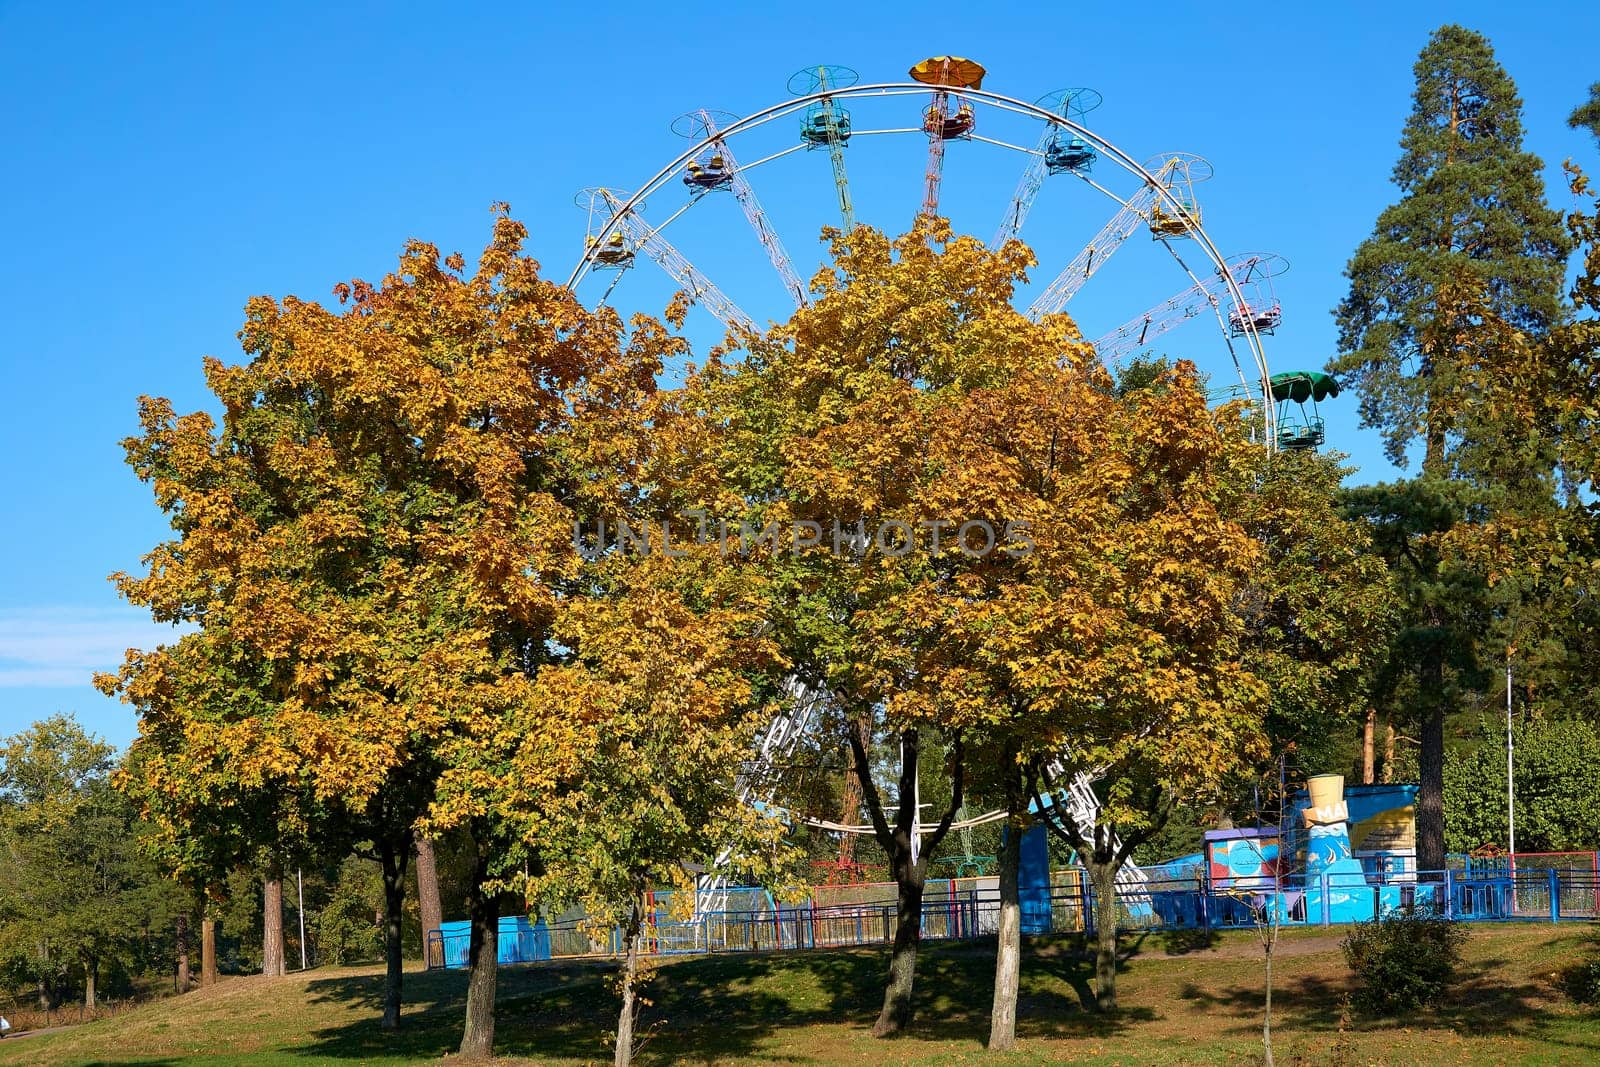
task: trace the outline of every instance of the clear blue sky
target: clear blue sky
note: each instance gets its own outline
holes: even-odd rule
[[[1183,149],[1211,159],[1217,178],[1199,189],[1208,229],[1224,251],[1274,250],[1293,264],[1279,286],[1286,324],[1268,344],[1273,368],[1320,367],[1330,353],[1343,264],[1394,192],[1387,182],[1411,89],[1411,64],[1432,27],[1454,20],[1488,34],[1526,101],[1527,145],[1547,162],[1552,204],[1567,207],[1557,168],[1568,155],[1600,171],[1594,145],[1563,122],[1600,74],[1600,9],[1584,4],[1342,4],[1301,12],[1284,5],[795,5],[786,7],[616,2],[597,5],[0,5],[5,193],[0,221],[11,251],[0,291],[0,351],[10,415],[0,428],[8,461],[0,598],[0,735],[64,709],[120,745],[135,732],[132,712],[94,693],[87,676],[164,635],[118,603],[105,575],[134,566],[166,528],[120,456],[141,392],[170,396],[181,411],[207,405],[198,368],[205,353],[234,359],[243,302],[257,292],[322,299],[339,279],[382,276],[411,235],[472,255],[486,239],[491,201],[507,200],[531,228],[530,251],[563,278],[581,248],[585,220],[571,198],[584,185],[637,185],[682,147],[669,120],[698,105],[746,113],[783,99],[789,74],[817,61],[850,65],[868,81],[897,81],[918,58],[946,52],[976,57],[991,71],[984,88],[1029,100],[1060,86],[1090,85],[1106,98],[1088,124],[1138,158]],[[699,206],[669,235],[758,318],[782,314],[781,294],[730,199]],[[802,153],[760,170],[756,185],[798,264],[817,262],[816,227],[831,221],[826,157]],[[896,231],[909,222],[920,196],[921,148],[912,138],[879,138],[850,146],[863,221]],[[951,147],[945,201],[957,225],[988,239],[1015,183],[1019,157],[978,143]],[[1147,247],[1126,252],[1072,305],[1093,337],[1183,286]],[[1104,203],[1050,183],[1024,236],[1037,242],[1048,277],[1109,213]],[[1392,474],[1349,399],[1328,405],[1332,438],[1372,480]],[[668,288],[638,270],[618,289],[618,305],[656,311]],[[675,189],[649,205],[657,218],[683,202]],[[701,314],[689,326],[701,342],[712,333]]]

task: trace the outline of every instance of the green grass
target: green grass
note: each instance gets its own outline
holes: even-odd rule
[[[984,1052],[994,949],[982,943],[927,945],[918,973],[919,1015],[914,1034],[888,1043],[870,1037],[887,957],[881,949],[686,958],[664,962],[654,976],[643,1025],[652,1035],[640,1058],[641,1063],[904,1064],[1076,1062],[1090,1064],[1248,1064],[1258,1062],[1262,964],[1252,934],[1231,935],[1152,937],[1133,942],[1121,981],[1123,1011],[1109,1020],[1084,1010],[1092,973],[1071,938],[1034,940],[1025,955],[1017,1051],[999,1057]],[[1406,1021],[1357,1019],[1341,1031],[1341,1004],[1351,982],[1338,950],[1338,931],[1288,930],[1279,948],[1274,1028],[1279,1065],[1321,1066],[1486,1064],[1545,1065],[1600,1063],[1600,1015],[1567,1004],[1558,991],[1558,973],[1599,946],[1590,927],[1527,925],[1474,929],[1463,977],[1445,1005]],[[376,1025],[382,973],[370,967],[321,970],[284,979],[236,978],[102,1022],[0,1043],[0,1065],[221,1064],[276,1065],[421,1063],[449,1054],[458,1040],[466,977],[459,973],[408,973],[402,1032],[388,1036]],[[497,1049],[510,1063],[608,1062],[615,1003],[608,965],[567,962],[507,968],[500,972]]]

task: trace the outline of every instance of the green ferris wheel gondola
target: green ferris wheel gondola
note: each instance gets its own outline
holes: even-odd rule
[[[1339,395],[1339,386],[1334,378],[1326,373],[1307,371],[1292,371],[1271,375],[1270,380],[1272,396],[1275,401],[1291,401],[1302,404],[1308,400],[1316,402]]]
[[[1325,442],[1325,425],[1315,405],[1322,400],[1339,395],[1338,381],[1326,373],[1311,371],[1291,371],[1272,375],[1270,379],[1271,393],[1279,408],[1277,442],[1281,449],[1296,451],[1313,450]],[[1303,405],[1311,402],[1312,408],[1308,413]]]

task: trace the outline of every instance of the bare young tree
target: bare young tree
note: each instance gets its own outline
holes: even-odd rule
[[[1261,873],[1249,879],[1237,879],[1232,888],[1238,891],[1235,897],[1248,912],[1253,930],[1263,953],[1264,1008],[1262,1022],[1264,1067],[1275,1067],[1272,1038],[1273,972],[1274,958],[1287,902],[1283,889],[1283,879],[1292,869],[1294,852],[1285,850],[1289,843],[1289,804],[1280,762],[1279,778],[1268,784],[1267,801],[1263,803],[1261,790],[1257,788],[1254,815],[1258,828],[1270,824],[1276,827],[1275,847],[1269,851],[1266,842],[1271,838],[1255,837],[1240,838],[1244,846],[1255,853]]]

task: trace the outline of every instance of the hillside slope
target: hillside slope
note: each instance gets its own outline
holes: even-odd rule
[[[1098,1019],[1081,1009],[1092,971],[1063,939],[1033,943],[1025,959],[1017,1052],[992,1058],[983,1051],[994,949],[981,944],[929,945],[918,975],[920,1014],[914,1035],[888,1044],[869,1037],[887,954],[868,950],[687,958],[664,962],[657,973],[642,1028],[650,1034],[642,1063],[973,1063],[1222,1064],[1254,1062],[1259,1046],[1261,960],[1250,934],[1143,942],[1136,945],[1121,987],[1125,1012],[1114,1020]],[[370,967],[321,970],[281,979],[237,978],[101,1022],[0,1043],[0,1065],[179,1064],[285,1065],[425,1063],[450,1053],[458,1038],[465,983],[463,974],[407,974],[403,1030],[387,1036],[377,1026],[381,971]],[[1600,1062],[1600,1016],[1571,1007],[1556,990],[1556,974],[1596,945],[1593,928],[1575,925],[1478,928],[1468,948],[1468,968],[1449,1004],[1405,1024],[1360,1021],[1340,1031],[1341,998],[1350,987],[1335,933],[1292,930],[1281,945],[1275,1028],[1280,1062],[1353,1063],[1558,1065]],[[510,968],[501,971],[498,1048],[513,1063],[584,1063],[608,1060],[614,1002],[605,965],[571,962]]]

